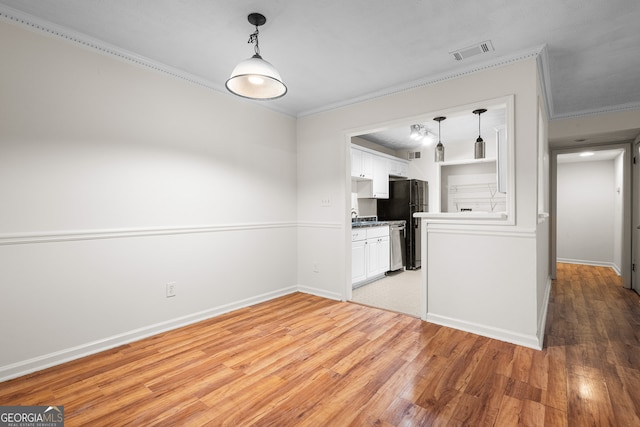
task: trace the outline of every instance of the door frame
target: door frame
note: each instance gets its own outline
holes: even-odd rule
[[[570,147],[551,149],[550,162],[550,230],[551,234],[550,239],[551,278],[556,280],[557,264],[557,155],[562,154],[581,152],[586,150],[593,151],[603,151],[619,149],[624,150],[623,173],[623,217],[622,222],[623,226],[621,256],[621,276],[623,280],[623,287],[631,290],[633,281],[632,262],[633,257],[632,246],[632,217],[634,209],[632,209],[632,184],[633,154],[632,143],[618,143],[574,146]]]
[[[633,171],[632,192],[632,249],[632,279],[631,288],[640,294],[640,205],[640,167],[637,162],[640,161],[640,134],[634,141],[631,148],[632,152],[632,166]]]

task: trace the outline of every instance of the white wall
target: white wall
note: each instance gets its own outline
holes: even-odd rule
[[[539,80],[538,87],[538,131],[537,136],[538,144],[538,156],[537,161],[538,165],[537,188],[538,214],[538,222],[536,230],[536,241],[537,251],[536,255],[537,265],[537,320],[538,324],[537,335],[542,345],[544,341],[544,333],[546,324],[548,303],[551,290],[551,274],[552,268],[550,240],[551,242],[550,201],[550,158],[548,132],[549,123],[541,86]],[[555,259],[552,264],[555,265]]]
[[[557,168],[557,256],[559,261],[614,266],[614,228],[616,212],[616,179],[613,160],[602,161],[559,163]]]
[[[458,326],[465,325],[479,333],[483,333],[535,347],[541,342],[538,333],[536,246],[537,209],[537,120],[538,104],[536,59],[530,59],[504,66],[331,111],[300,118],[297,129],[298,155],[298,214],[301,225],[298,237],[298,282],[302,287],[319,294],[343,299],[348,298],[350,274],[350,252],[345,251],[350,244],[349,206],[350,202],[350,180],[348,166],[348,135],[362,134],[383,124],[388,125],[407,123],[408,119],[513,94],[515,98],[515,206],[515,225],[473,224],[445,224],[429,226],[428,261],[428,319]],[[330,208],[320,208],[320,201],[327,194],[334,202]],[[483,268],[474,270],[475,262],[469,267],[469,260],[484,260]],[[483,252],[477,259],[477,249],[484,247],[496,249]],[[470,269],[477,272],[472,282],[468,281]],[[314,261],[322,266],[318,271],[313,271]],[[437,257],[445,257],[449,262],[438,262]],[[470,310],[457,310],[458,303]],[[433,159],[427,152],[425,159]],[[447,303],[437,295],[444,295]]]
[[[0,299],[0,322],[3,326],[3,345],[0,354],[0,380],[241,306],[296,290],[296,152],[294,119],[232,97],[48,36],[2,22],[0,26],[0,50],[3,54],[0,111],[0,277],[3,293]],[[165,284],[172,281],[177,283],[177,297],[165,298]]]
[[[614,190],[615,192],[614,197],[615,201],[614,205],[613,246],[613,266],[620,276],[622,269],[622,250],[623,246],[624,204],[624,153],[622,153],[614,159]]]

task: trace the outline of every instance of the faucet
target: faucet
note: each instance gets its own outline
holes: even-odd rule
[[[351,212],[351,216],[352,220],[355,219],[357,219],[358,215],[357,211],[354,209],[352,209]]]

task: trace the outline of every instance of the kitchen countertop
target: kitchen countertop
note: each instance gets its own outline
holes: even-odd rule
[[[393,220],[391,221],[358,221],[352,222],[352,228],[356,228],[373,227],[380,226],[401,225],[405,225],[407,221],[403,220]]]
[[[504,212],[475,212],[444,212],[440,213],[436,212],[431,213],[425,212],[415,213],[413,217],[418,218],[437,220],[475,220],[479,219],[486,220],[503,220],[507,218],[507,214]]]

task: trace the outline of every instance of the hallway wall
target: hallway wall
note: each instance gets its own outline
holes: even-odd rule
[[[615,265],[614,246],[615,240],[616,190],[615,167],[614,160],[568,163],[559,163],[557,169],[557,231],[558,262],[567,262],[611,266],[620,271],[620,265]]]

